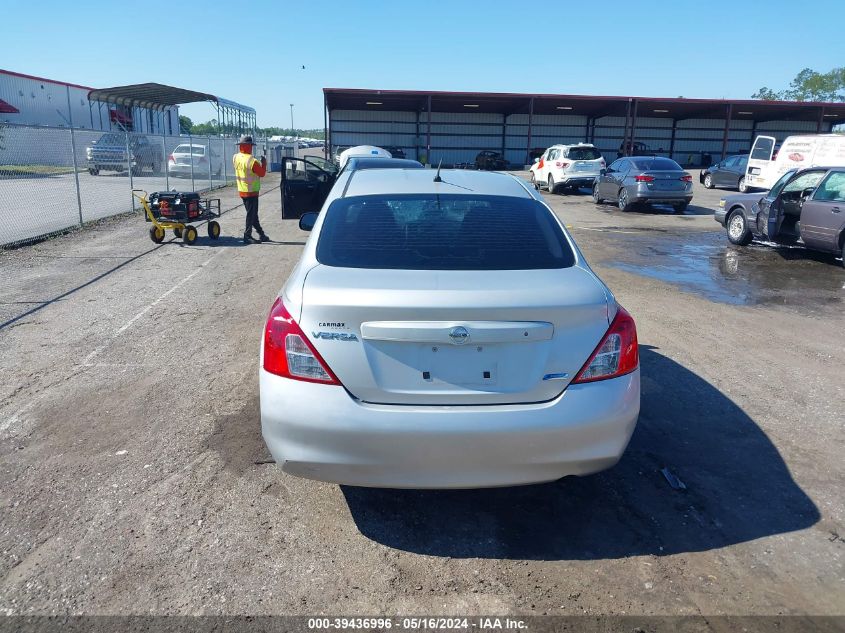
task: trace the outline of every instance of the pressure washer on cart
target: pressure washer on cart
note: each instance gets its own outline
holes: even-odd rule
[[[198,235],[197,229],[193,224],[207,222],[207,232],[210,239],[217,240],[220,235],[220,226],[216,219],[220,217],[220,199],[211,199],[201,198],[196,192],[154,192],[148,195],[145,190],[133,189],[132,193],[141,203],[145,212],[145,221],[152,223],[149,233],[151,240],[156,243],[160,243],[164,240],[167,230],[172,230],[175,236],[187,244],[194,244]]]

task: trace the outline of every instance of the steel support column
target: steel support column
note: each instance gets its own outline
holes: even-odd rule
[[[622,156],[628,156],[629,143],[628,142],[628,128],[631,110],[631,99],[628,99],[626,106],[625,121],[623,136],[623,140],[621,152]]]
[[[721,159],[719,160],[724,160],[727,154],[727,145],[731,121],[732,121],[732,104],[728,103],[726,107],[726,112],[725,125],[723,134],[722,145]]]
[[[427,101],[427,130],[426,153],[426,164],[431,164],[432,157],[431,156],[431,134],[432,112],[432,96],[428,94]]]
[[[329,120],[327,106],[327,102],[326,97],[324,92],[324,158],[328,161],[329,152],[328,145],[328,141],[330,137],[329,132]]]
[[[824,115],[825,115],[825,108],[823,105],[820,109],[819,116],[817,123],[817,128],[816,133],[818,134],[822,132]]]
[[[507,122],[508,114],[503,114],[502,125],[502,133],[501,150],[503,158],[505,157],[506,149],[506,138]]]
[[[534,99],[532,96],[529,101],[528,124],[527,137],[526,160],[526,165],[531,165],[531,159],[530,152],[531,154],[532,134],[533,113],[534,107]]]
[[[420,157],[421,140],[420,133],[420,117],[421,111],[418,107],[416,111],[415,122],[415,160],[419,161]]]
[[[673,118],[672,121],[671,135],[670,139],[669,158],[673,159],[675,141],[676,135],[677,123],[677,119]]]
[[[630,153],[626,155],[634,155],[634,148],[636,129],[638,106],[638,102],[635,98],[633,101],[632,119],[631,122],[630,149]]]

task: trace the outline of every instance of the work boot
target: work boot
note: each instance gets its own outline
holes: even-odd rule
[[[253,244],[258,242],[255,239],[251,234],[245,233],[243,237],[243,243],[246,244]]]
[[[262,233],[260,236],[260,242],[267,242],[271,241],[271,238],[265,234]]]

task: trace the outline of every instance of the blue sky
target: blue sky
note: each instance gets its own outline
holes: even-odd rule
[[[822,72],[845,63],[841,0],[804,3],[782,0],[760,2],[572,0],[550,3],[509,1],[468,2],[338,1],[186,2],[146,0],[125,3],[40,1],[36,4],[4,2],[0,68],[98,87],[154,81],[213,93],[257,108],[259,125],[289,125],[292,102],[296,127],[323,127],[322,87],[331,87],[746,98],[759,87],[783,88],[805,66]],[[184,106],[181,111],[196,120],[208,120],[215,114],[209,105]]]

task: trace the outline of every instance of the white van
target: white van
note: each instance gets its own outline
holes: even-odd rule
[[[776,150],[776,138],[769,136],[758,136],[754,142],[746,169],[746,186],[750,189],[769,190],[786,171],[814,166],[829,166],[834,167],[845,166],[845,135],[833,134],[791,136],[786,138],[780,148]]]

